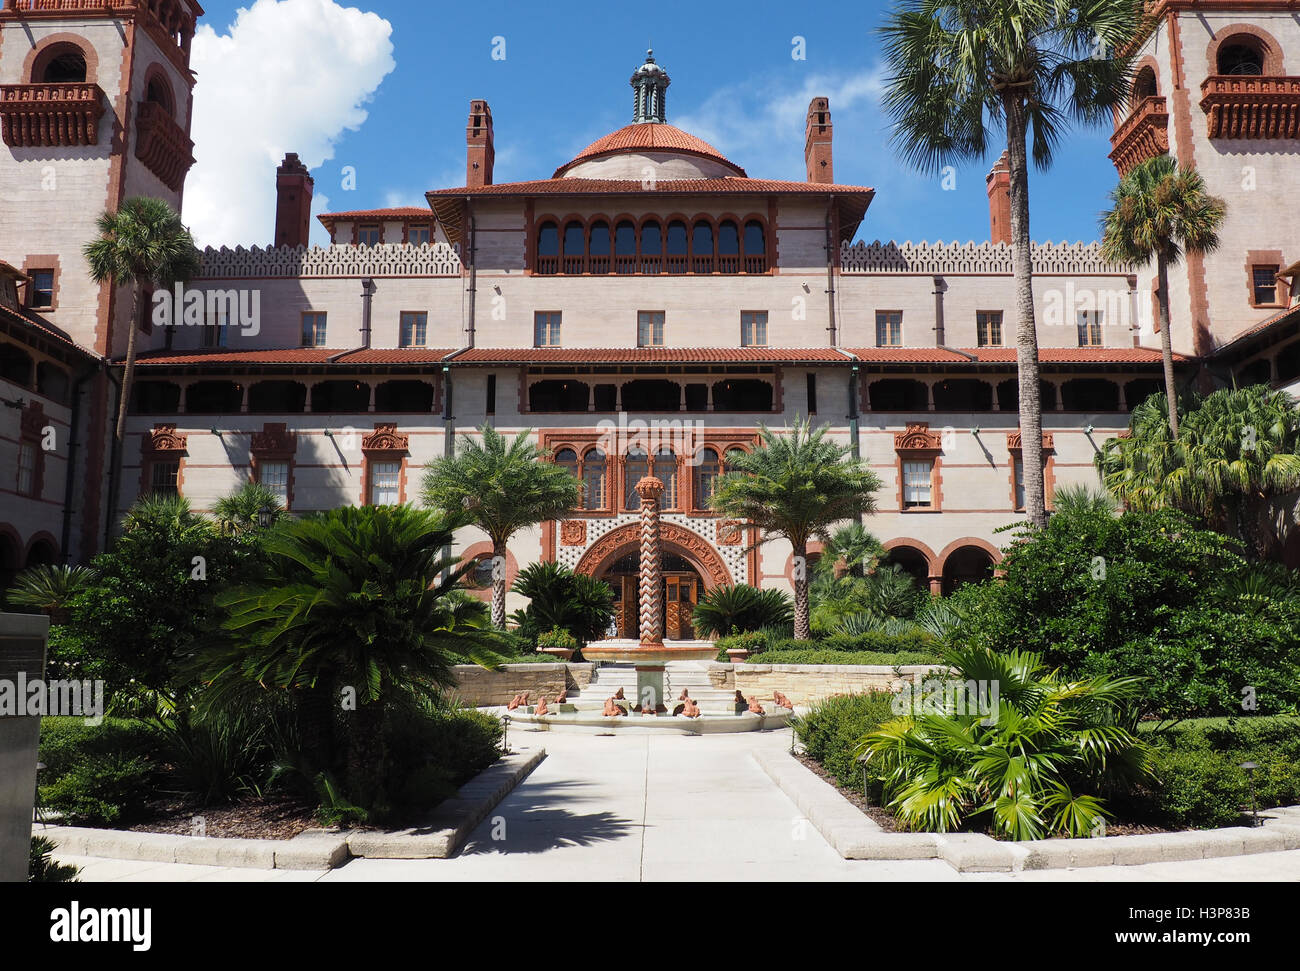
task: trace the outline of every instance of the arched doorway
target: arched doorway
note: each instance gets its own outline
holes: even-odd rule
[[[22,567],[22,548],[16,537],[4,529],[0,529],[0,600],[12,584],[15,576]]]
[[[698,571],[685,557],[673,552],[662,552],[661,567],[663,590],[661,600],[662,611],[661,628],[667,640],[694,640],[693,610],[704,588],[703,580]],[[632,548],[611,563],[596,577],[605,581],[614,590],[615,610],[610,636],[622,639],[638,639],[640,631],[639,594],[640,552]]]
[[[993,555],[987,550],[977,545],[964,545],[952,550],[944,560],[942,574],[942,591],[945,596],[966,583],[982,581],[993,578],[995,562]]]

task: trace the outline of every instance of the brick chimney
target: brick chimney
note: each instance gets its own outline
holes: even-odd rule
[[[1004,151],[986,178],[990,217],[990,238],[993,243],[1011,243],[1010,192],[1010,174],[1008,153]]]
[[[466,185],[472,188],[493,185],[494,145],[493,125],[491,111],[487,102],[483,100],[472,100],[467,127],[467,166]]]
[[[832,156],[832,125],[828,97],[814,97],[810,103],[808,110],[806,125],[805,155],[808,183],[830,184],[834,182]]]
[[[311,203],[314,189],[314,181],[296,153],[287,153],[281,165],[277,170],[277,202],[274,246],[305,246],[309,244]]]

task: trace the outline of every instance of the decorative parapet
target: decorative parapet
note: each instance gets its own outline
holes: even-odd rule
[[[945,243],[877,241],[871,243],[841,244],[841,270],[846,273],[877,274],[1011,274],[1013,253],[1010,244],[989,242]],[[1109,262],[1102,257],[1100,242],[1053,243],[1032,243],[1033,271],[1038,274],[1088,274],[1127,275],[1133,271],[1133,267]]]
[[[203,279],[399,277],[461,276],[460,248],[439,242],[428,244],[381,244],[376,246],[340,245],[305,247],[206,248],[202,254],[202,267],[197,277]]]
[[[1141,100],[1130,114],[1116,129],[1110,140],[1112,147],[1109,156],[1121,176],[1126,175],[1133,167],[1146,160],[1169,152],[1168,127],[1169,117],[1165,98],[1161,96],[1150,96]]]
[[[98,143],[98,124],[104,110],[104,97],[100,87],[93,83],[69,83],[65,84],[14,84],[0,85],[0,130],[4,143],[12,147],[47,147],[92,146]]]
[[[190,168],[194,164],[193,143],[164,107],[156,102],[144,101],[137,104],[136,124],[137,128],[135,154],[163,183],[174,191],[179,191]]]
[[[1213,75],[1203,82],[1200,106],[1207,116],[1207,136],[1212,139],[1295,139],[1300,137],[1300,77],[1233,75]]]

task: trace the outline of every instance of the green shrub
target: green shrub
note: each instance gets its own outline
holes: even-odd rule
[[[43,804],[62,814],[64,822],[73,825],[99,826],[126,823],[138,816],[144,807],[151,780],[157,770],[155,764],[144,757],[113,754],[101,756],[75,767],[55,781],[40,788]]]
[[[578,640],[567,630],[554,626],[550,631],[540,634],[537,639],[537,646],[539,651],[544,648],[571,650],[575,651],[579,648]]]
[[[715,633],[724,636],[740,632],[753,632],[769,627],[779,627],[790,623],[793,618],[793,603],[788,594],[776,589],[761,589],[745,584],[717,587],[705,593],[693,610],[692,622],[698,634],[706,637]]]
[[[938,652],[915,652],[885,653],[869,651],[837,651],[813,648],[809,649],[785,649],[771,650],[748,658],[745,663],[770,664],[866,665],[881,665],[896,666],[935,664],[942,663]]]
[[[489,714],[472,709],[433,709],[418,707],[395,712],[391,718],[388,736],[389,771],[386,783],[395,807],[418,812],[426,810],[454,793],[459,787],[499,759],[502,733],[501,721]]]
[[[813,704],[806,714],[795,718],[793,722],[796,734],[809,756],[818,762],[844,787],[861,786],[862,770],[852,753],[857,744],[866,733],[896,717],[891,706],[894,695],[887,691],[874,691],[862,694],[835,696]],[[876,794],[878,798],[880,787],[876,784]]]
[[[839,651],[870,651],[880,653],[919,652],[937,654],[940,646],[938,640],[926,631],[913,629],[903,633],[888,633],[881,631],[870,631],[858,634],[832,634],[816,643],[820,649]],[[806,647],[806,643],[790,641],[790,645],[798,645],[797,650]],[[785,645],[771,645],[775,649],[793,649]]]
[[[1254,717],[1191,720],[1168,728],[1144,726],[1143,736],[1151,741],[1157,782],[1134,791],[1117,800],[1135,817],[1176,827],[1207,828],[1236,825],[1251,804],[1252,786],[1259,810],[1300,803],[1300,717]],[[1250,781],[1239,765],[1248,760],[1258,765]]]
[[[43,837],[33,837],[30,845],[28,879],[28,883],[54,883],[77,882],[81,869],[74,865],[57,863],[51,856],[56,847],[53,842]]]

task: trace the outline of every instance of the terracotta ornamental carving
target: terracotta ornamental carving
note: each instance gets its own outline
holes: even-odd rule
[[[1022,449],[1022,432],[1018,429],[1007,433],[1007,446],[1009,451],[1018,451]],[[1054,449],[1052,433],[1043,432],[1042,435],[1042,448],[1045,452]]]
[[[187,448],[187,436],[176,434],[176,424],[156,424],[152,430],[147,446],[150,451],[157,452],[185,452]]]
[[[716,539],[719,545],[730,546],[740,545],[742,541],[744,524],[737,520],[716,520]]]
[[[585,520],[566,520],[561,523],[561,543],[565,546],[580,546],[585,544],[587,539],[587,524]]]
[[[679,525],[660,521],[659,536],[661,545],[680,550],[693,560],[707,578],[707,586],[727,586],[734,582],[725,563],[717,552],[704,537]],[[595,577],[629,546],[639,545],[641,528],[639,523],[630,523],[611,531],[598,538],[586,552],[575,567],[575,571]]]
[[[929,432],[929,424],[925,422],[909,422],[903,432],[895,433],[895,450],[900,451],[916,452],[921,451],[940,451],[942,447],[942,440],[940,434]]]
[[[640,500],[640,571],[639,602],[640,641],[644,645],[662,644],[662,576],[660,543],[659,502],[664,490],[664,483],[655,476],[645,476],[638,481],[635,488]]]
[[[409,439],[408,435],[397,433],[397,425],[393,423],[376,423],[374,431],[371,435],[364,436],[362,440],[362,451],[406,452],[409,448]]]

